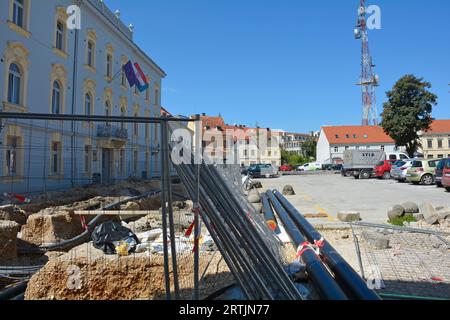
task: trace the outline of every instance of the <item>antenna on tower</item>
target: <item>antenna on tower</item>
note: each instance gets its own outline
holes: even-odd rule
[[[375,89],[379,84],[379,76],[373,73],[373,69],[375,66],[372,61],[372,57],[370,53],[367,26],[367,18],[366,13],[365,0],[360,0],[360,6],[358,9],[358,17],[356,27],[354,31],[355,40],[361,40],[362,45],[361,58],[361,72],[360,81],[357,85],[361,86],[362,90],[362,125],[378,125],[378,116],[376,102],[376,94]]]

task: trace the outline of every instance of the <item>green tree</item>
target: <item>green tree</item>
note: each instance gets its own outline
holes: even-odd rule
[[[298,155],[298,154],[294,152],[290,152],[283,150],[282,149],[281,156],[281,160],[283,164],[287,164],[292,166],[299,165],[303,164],[308,162],[309,161],[302,156],[303,155]]]
[[[433,120],[431,115],[433,106],[437,104],[437,96],[426,89],[431,89],[431,83],[427,82],[422,78],[418,78],[413,75],[406,75],[396,82],[392,90],[387,92],[388,101],[384,103],[383,107],[382,120],[381,125],[386,133],[395,141],[397,146],[404,146],[408,154],[412,157],[417,149],[420,145],[418,132],[428,130]]]
[[[302,150],[303,156],[310,160],[311,159],[315,159],[316,157],[317,141],[313,139],[309,139],[304,143],[302,145]]]

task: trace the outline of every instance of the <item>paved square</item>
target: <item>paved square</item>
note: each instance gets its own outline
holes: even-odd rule
[[[325,173],[315,173],[302,175],[286,176],[270,179],[261,179],[263,190],[272,189],[277,189],[281,192],[284,185],[292,185],[297,195],[288,197],[289,201],[303,214],[318,214],[323,213],[327,214],[329,218],[319,218],[309,219],[314,223],[325,223],[337,220],[337,213],[342,210],[355,210],[359,212],[363,221],[377,223],[387,223],[387,210],[395,204],[401,204],[407,201],[414,201],[419,205],[424,202],[429,202],[434,206],[443,206],[450,207],[450,194],[443,189],[435,186],[418,186],[405,183],[399,183],[394,180],[380,180],[376,179],[364,180],[357,180],[352,177],[344,177],[339,174]]]

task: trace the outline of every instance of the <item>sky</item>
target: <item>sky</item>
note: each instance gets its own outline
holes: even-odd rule
[[[361,42],[354,39],[353,33],[357,17],[358,0],[150,0],[104,0],[112,10],[120,9],[123,23],[135,25],[134,41],[168,74],[163,81],[162,103],[171,113],[187,115],[202,113],[213,115],[221,114],[229,124],[243,124],[297,132],[319,131],[322,125],[359,125],[361,121],[361,90],[355,84],[359,81]],[[438,119],[450,119],[450,0],[372,0],[366,5],[378,5],[381,9],[381,30],[370,30],[369,45],[381,84],[377,89],[378,113],[382,113],[382,103],[386,101],[386,93],[404,74],[414,74],[432,83],[432,92],[438,95],[438,106],[434,107],[433,116]]]

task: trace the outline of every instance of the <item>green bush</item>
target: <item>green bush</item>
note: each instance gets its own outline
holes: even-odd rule
[[[390,224],[403,227],[405,225],[402,223],[407,222],[416,222],[416,220],[412,214],[407,214],[401,217],[397,217],[388,221]]]

